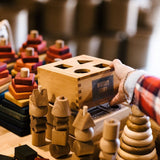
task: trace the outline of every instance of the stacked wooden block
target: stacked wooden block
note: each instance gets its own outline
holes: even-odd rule
[[[76,140],[73,143],[73,149],[74,155],[73,153],[72,159],[89,159],[87,160],[92,159],[92,155],[94,152],[94,145],[92,141],[92,139],[94,135],[94,130],[93,128],[95,125],[90,115],[87,110],[88,110],[88,106],[84,106],[83,109],[80,109],[73,123],[73,125],[75,128],[74,135]]]
[[[0,62],[10,63],[16,61],[16,60],[18,57],[15,53],[15,52],[12,48],[10,42],[9,44],[6,38],[0,38]]]
[[[32,140],[32,144],[36,146],[40,146],[45,145],[45,139],[46,121],[47,121],[45,115],[47,114],[48,110],[48,100],[47,91],[46,89],[42,89],[40,85],[38,88],[39,89],[34,89],[31,96],[30,95],[29,102],[29,112],[31,120],[31,124]]]
[[[68,155],[70,151],[70,147],[68,143],[69,127],[68,122],[70,114],[70,112],[69,103],[67,98],[63,96],[58,96],[60,97],[57,97],[52,110],[53,117],[54,115],[53,123],[55,127],[52,131],[52,143],[49,148],[50,149],[50,153],[54,158],[58,158],[63,157]]]
[[[21,58],[17,60],[15,66],[14,64],[14,69],[12,70],[12,74],[13,76],[17,74],[17,72],[20,72],[21,68],[24,67],[29,68],[29,69],[31,73],[35,73],[36,75],[37,71],[37,67],[42,65],[43,63],[43,61],[39,59],[38,52],[34,51],[34,48],[30,47],[27,47],[24,52],[20,52],[21,56]]]
[[[30,33],[27,38],[27,41],[23,43],[22,47],[20,48],[20,52],[24,52],[27,47],[33,47],[38,54],[39,55],[46,53],[47,49],[47,43],[44,39],[43,41],[43,36],[38,34],[40,33],[36,30],[31,30]]]
[[[51,63],[56,61],[56,59],[64,59],[71,58],[72,56],[72,54],[71,54],[68,46],[64,45],[64,41],[62,40],[57,40],[55,44],[50,46],[48,52],[47,50],[47,55],[45,59],[46,63]]]
[[[100,141],[100,147],[101,151],[99,155],[99,158],[102,160],[114,160],[116,157],[115,152],[116,154],[117,149],[119,146],[120,145],[119,136],[120,122],[114,119],[109,119],[111,120],[105,120],[104,122],[103,131],[103,135]]]
[[[0,90],[1,98],[0,99],[4,98],[4,91],[6,91],[7,90],[9,85],[11,81],[11,74],[10,76],[9,72],[7,68],[7,64],[2,62],[0,62]]]
[[[139,110],[137,106],[133,106],[132,109],[132,114],[130,115],[128,120],[121,137],[121,143],[119,148],[117,152],[118,152],[116,159],[119,160],[123,159],[130,160],[134,160],[132,159],[139,160],[157,160],[157,157],[155,145],[153,141],[153,139],[150,121],[149,122],[149,117],[145,115],[140,111]]]
[[[23,68],[22,67],[21,72],[18,73],[14,79],[12,79],[12,84],[9,85],[9,92],[6,92],[5,95],[5,99],[2,100],[2,102],[3,112],[7,112],[1,116],[2,123],[1,123],[4,127],[20,136],[22,136],[26,135],[30,133],[30,128],[29,111],[28,103],[29,105],[29,97],[32,93],[33,89],[37,88],[38,87],[36,82],[34,80],[35,75],[34,73],[30,73],[28,68]]]

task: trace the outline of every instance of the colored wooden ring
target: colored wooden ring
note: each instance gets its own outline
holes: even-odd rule
[[[117,152],[118,152],[119,156],[125,159],[130,160],[152,160],[156,155],[156,149],[155,149],[151,152],[149,154],[141,155],[131,154],[126,152],[120,148],[119,148]]]
[[[129,118],[130,121],[135,124],[140,125],[146,124],[149,120],[150,118],[149,117],[145,115],[142,117],[137,117],[133,115],[130,115]]]
[[[140,155],[148,154],[152,152],[155,147],[155,144],[153,142],[149,145],[144,147],[133,147],[128,145],[124,143],[122,139],[120,139],[120,147],[125,151],[128,153]]]
[[[125,135],[126,135],[130,138],[137,140],[142,140],[147,138],[152,134],[152,130],[150,127],[147,131],[141,132],[137,132],[130,130],[127,126],[127,124],[124,128],[124,131]]]
[[[100,141],[100,147],[103,152],[112,154],[115,153],[116,153],[118,146],[119,148],[120,142],[118,138],[112,141],[107,141],[102,137]]]
[[[148,139],[140,140],[135,140],[130,138],[126,135],[125,134],[124,132],[123,132],[121,137],[124,142],[128,145],[135,147],[143,147],[147,146],[152,143],[153,137],[152,135],[147,138]]]
[[[148,130],[151,126],[151,124],[149,120],[146,124],[142,125],[137,125],[133,123],[128,119],[126,123],[128,128],[133,131],[138,132],[143,132]]]

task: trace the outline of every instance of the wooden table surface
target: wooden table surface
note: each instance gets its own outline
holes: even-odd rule
[[[41,147],[39,147],[33,146],[31,141],[32,139],[31,135],[26,136],[24,137],[20,137],[9,131],[0,126],[0,144],[1,142],[0,149],[0,154],[6,155],[9,156],[14,157],[14,148],[18,146],[26,144],[36,151],[37,151],[38,155],[43,156],[41,157],[48,158],[50,160],[54,160],[54,158],[50,155],[49,148],[49,142],[46,142],[46,145]],[[66,160],[70,160],[72,158],[70,157],[68,158],[64,159]]]

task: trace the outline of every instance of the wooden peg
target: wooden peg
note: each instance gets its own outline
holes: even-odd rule
[[[27,57],[28,56],[33,56],[34,54],[34,48],[32,47],[27,47],[25,51]]]
[[[83,116],[85,116],[88,112],[88,106],[83,106]]]
[[[70,116],[70,110],[69,103],[67,98],[63,96],[58,96],[60,97],[57,97],[55,102],[54,105],[53,109],[52,110],[52,114],[57,117],[66,117]]]
[[[20,75],[22,78],[26,78],[29,77],[30,73],[29,68],[24,68],[26,67],[22,68],[21,67]]]
[[[0,46],[6,46],[8,43],[7,39],[3,37],[1,37],[0,40]]]
[[[103,130],[103,138],[106,140],[113,140],[119,137],[120,122],[118,120],[112,119],[108,119],[110,120],[106,120],[104,121]]]
[[[59,49],[64,47],[64,41],[62,40],[56,40],[55,46],[57,47],[55,48],[59,48]]]
[[[37,38],[39,36],[39,32],[36,30],[31,30],[30,32],[30,36],[33,38]]]

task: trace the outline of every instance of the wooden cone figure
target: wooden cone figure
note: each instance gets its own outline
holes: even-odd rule
[[[74,153],[72,157],[72,159],[81,159],[82,157],[86,159],[92,159],[92,155],[94,152],[94,145],[92,141],[92,139],[94,135],[94,131],[93,127],[95,126],[94,122],[87,110],[88,110],[88,106],[83,106],[83,109],[80,109],[73,123],[73,127],[75,127],[74,136],[75,134],[75,139],[76,139],[73,144],[73,149]]]
[[[132,114],[130,115],[121,137],[120,146],[118,149],[116,159],[119,160],[123,159],[128,160],[158,160],[157,157],[155,145],[153,141],[153,139],[150,121],[149,122],[149,117],[145,115],[139,110],[137,106],[133,105],[132,108]]]
[[[52,143],[49,148],[50,150],[50,154],[55,158],[59,158],[68,155],[70,151],[70,147],[68,143],[69,127],[68,122],[70,114],[70,110],[69,103],[67,98],[63,96],[58,96],[60,97],[57,97],[51,112],[52,112],[53,116],[53,125],[56,127],[52,129]]]
[[[115,160],[116,157],[115,154],[120,144],[119,138],[119,134],[120,122],[118,120],[112,119],[108,119],[110,120],[105,120],[104,122],[103,131],[103,135],[100,141],[100,146],[101,152],[100,150],[99,158],[102,160]]]
[[[41,146],[45,145],[45,139],[46,121],[47,121],[45,115],[47,114],[48,108],[48,101],[47,90],[42,88],[41,86],[38,86],[38,89],[34,89],[31,96],[30,95],[29,102],[29,112],[31,120],[31,126],[32,140],[32,144],[36,146]]]

